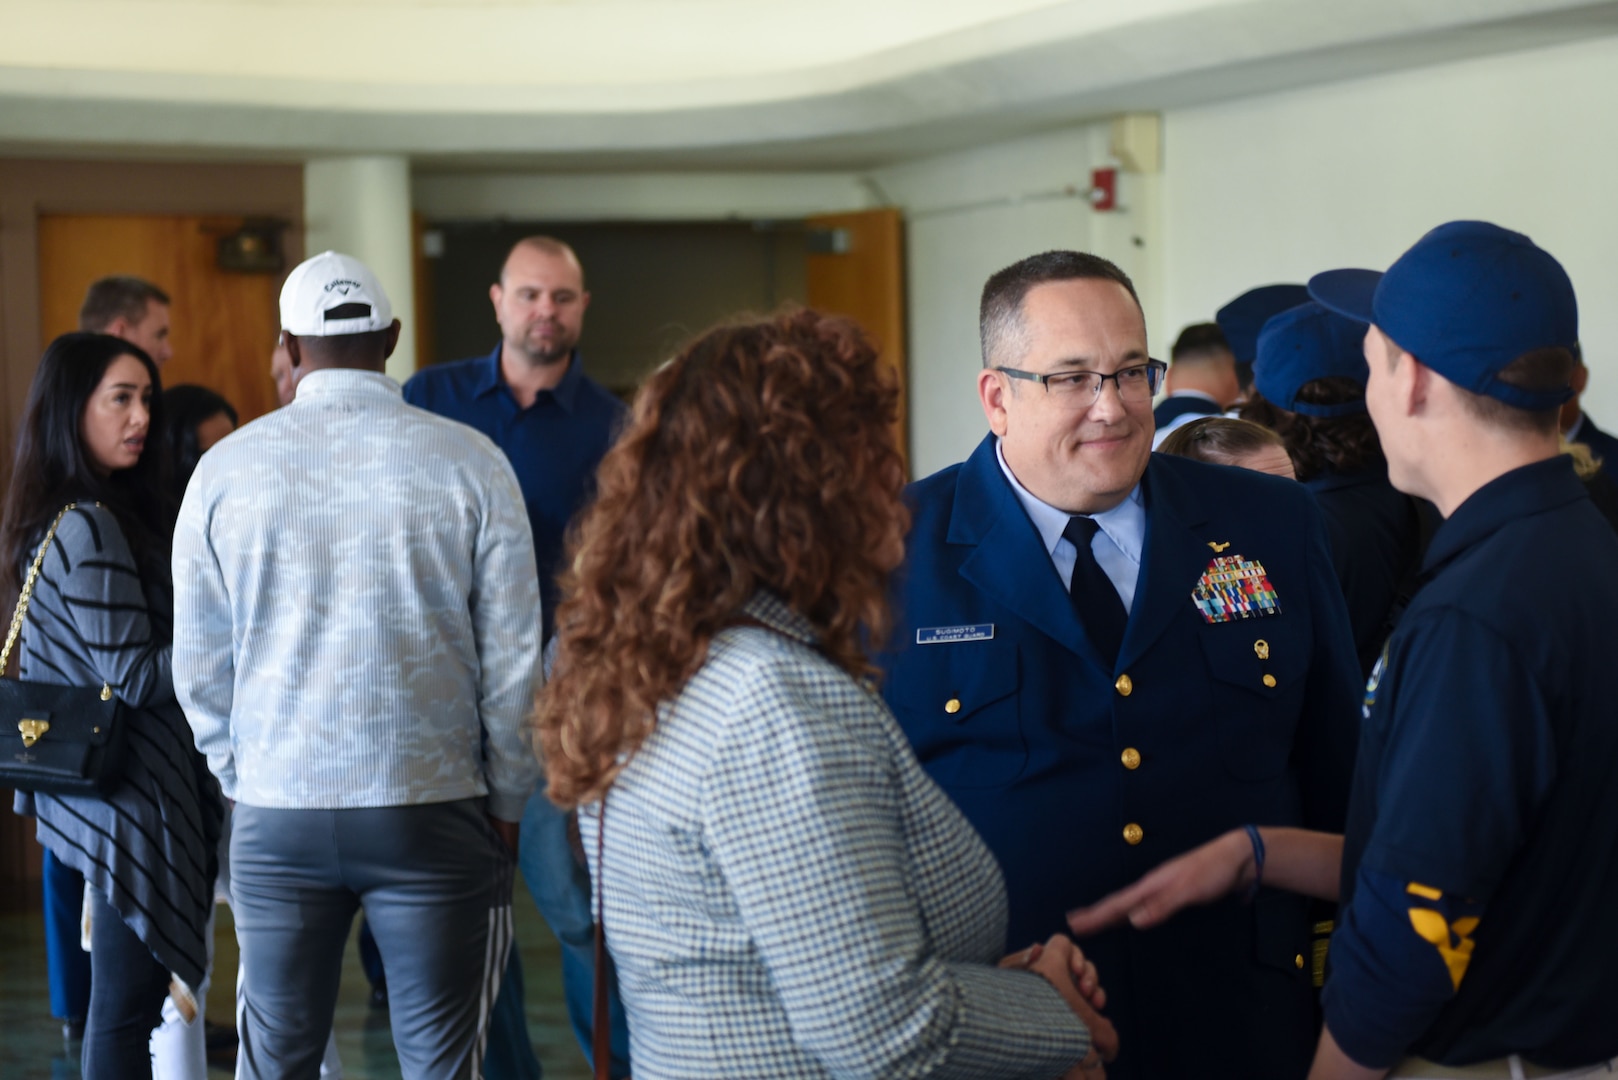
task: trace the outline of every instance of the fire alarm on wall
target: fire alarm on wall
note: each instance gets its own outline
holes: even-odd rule
[[[1112,167],[1092,169],[1089,197],[1093,209],[1097,211],[1111,211],[1117,208],[1117,169]]]

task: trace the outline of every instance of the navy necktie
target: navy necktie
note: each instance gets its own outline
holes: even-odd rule
[[[1071,518],[1062,535],[1076,548],[1076,557],[1070,587],[1070,595],[1075,610],[1090,640],[1110,666],[1115,664],[1124,635],[1128,614],[1116,589],[1095,558],[1091,543],[1100,527],[1092,518],[1076,516]]]

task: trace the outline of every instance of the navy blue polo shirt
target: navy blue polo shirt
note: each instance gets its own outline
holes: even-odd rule
[[[1618,784],[1618,538],[1595,509],[1564,455],[1499,476],[1469,497],[1435,533],[1423,564],[1423,581],[1368,684],[1342,867],[1344,900],[1324,998],[1327,1024],[1349,1055],[1364,1064],[1389,1064],[1401,1050],[1454,1066],[1517,1054],[1541,1066],[1575,1067],[1618,1055]],[[1444,924],[1422,909],[1466,914]]]
[[[556,581],[567,523],[593,492],[596,467],[612,443],[626,409],[617,397],[582,372],[580,355],[575,349],[565,375],[555,389],[540,392],[530,408],[521,408],[500,375],[501,345],[488,355],[432,366],[416,373],[403,387],[406,402],[468,425],[488,436],[508,456],[519,482],[532,529],[542,597],[544,633],[549,637],[557,596]]]

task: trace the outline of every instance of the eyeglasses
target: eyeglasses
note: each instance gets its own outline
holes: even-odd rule
[[[994,368],[1010,377],[1041,383],[1048,395],[1072,404],[1089,404],[1097,400],[1106,381],[1113,380],[1120,399],[1133,402],[1148,401],[1156,394],[1168,364],[1157,360],[1148,360],[1145,364],[1131,365],[1109,374],[1081,370],[1042,374],[1006,367]]]

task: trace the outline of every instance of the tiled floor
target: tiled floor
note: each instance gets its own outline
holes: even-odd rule
[[[41,916],[37,909],[0,914],[0,1059],[0,1080],[67,1080],[80,1077],[77,1043],[65,1048],[59,1022],[49,1016]],[[548,1080],[586,1080],[590,1073],[568,1026],[561,992],[560,963],[556,943],[520,883],[514,904],[517,938],[523,953],[529,1032]],[[385,1010],[372,1009],[367,1002],[369,989],[352,942],[346,951],[335,1029],[346,1080],[396,1080],[400,1075]],[[219,908],[215,971],[228,974],[215,981],[209,995],[208,1016],[218,1021],[232,1016],[237,949],[228,907]],[[210,1078],[228,1077],[228,1071],[210,1070]]]

